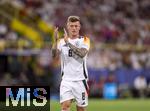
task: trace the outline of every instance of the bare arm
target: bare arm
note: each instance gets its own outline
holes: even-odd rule
[[[60,52],[59,51],[57,48],[57,42],[53,44],[52,51],[52,56],[53,58],[58,57]]]
[[[70,50],[71,48],[73,52],[82,58],[87,54],[88,50],[85,48],[78,48],[70,43],[68,41],[67,44],[70,48]]]
[[[55,28],[54,33],[54,42],[52,46],[52,57],[54,58],[58,57],[60,52],[59,51],[57,48],[58,36],[58,28],[59,27]]]

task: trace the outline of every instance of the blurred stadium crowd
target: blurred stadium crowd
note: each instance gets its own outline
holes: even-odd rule
[[[87,64],[89,69],[89,75],[90,79],[89,82],[91,89],[90,96],[102,96],[103,85],[107,82],[112,82],[117,83],[120,96],[127,96],[136,95],[136,90],[140,90],[138,96],[150,96],[150,12],[149,14],[150,4],[149,0],[0,0],[0,71],[0,85],[50,85],[54,91],[58,89],[60,77],[59,72],[59,60],[52,60],[50,48],[53,40],[53,30],[54,26],[60,27],[60,35],[62,35],[62,29],[65,25],[66,18],[70,15],[77,15],[81,17],[82,25],[81,33],[90,37],[91,41],[91,49],[89,55]],[[140,83],[136,82],[136,78],[140,78]]]

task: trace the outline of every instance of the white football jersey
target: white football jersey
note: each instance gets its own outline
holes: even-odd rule
[[[61,69],[62,79],[65,80],[72,81],[76,81],[81,80],[88,79],[88,75],[86,63],[87,54],[86,56],[82,58],[75,54],[69,47],[70,46],[67,46],[64,40],[65,39],[60,39],[60,41],[58,43],[57,47],[60,52],[61,62]],[[70,39],[68,39],[70,43],[79,48],[86,48],[88,51],[90,47],[90,39],[88,37],[84,37],[80,36],[79,38],[73,39],[68,38]]]

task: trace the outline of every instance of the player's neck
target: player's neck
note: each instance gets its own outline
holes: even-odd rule
[[[70,39],[75,39],[79,37],[79,35],[72,35],[71,34]]]

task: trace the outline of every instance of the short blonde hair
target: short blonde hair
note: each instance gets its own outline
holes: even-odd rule
[[[67,22],[74,22],[79,21],[80,23],[80,17],[78,16],[69,16],[67,20]]]

